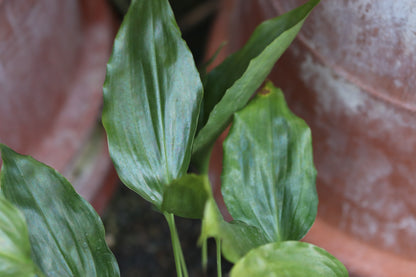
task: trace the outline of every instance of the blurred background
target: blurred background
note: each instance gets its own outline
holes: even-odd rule
[[[317,185],[320,201],[317,221],[305,239],[324,248],[345,263],[352,276],[375,277],[415,276],[416,264],[416,131],[416,2],[412,0],[393,1],[385,0],[353,0],[339,1],[323,0],[312,13],[292,45],[279,61],[269,78],[284,91],[290,107],[310,125],[312,131],[315,163],[318,171]],[[108,154],[105,136],[100,120],[102,93],[106,65],[118,27],[130,2],[126,0],[0,0],[0,140],[20,153],[31,155],[61,172],[103,217],[109,243],[119,262],[122,276],[176,276],[168,228],[162,216],[154,211],[150,205],[119,183]],[[260,22],[288,11],[307,1],[300,0],[171,0],[171,4],[184,37],[193,53],[198,65],[213,54],[223,42],[227,41],[216,62],[240,48]],[[200,250],[196,245],[200,227],[197,221],[179,219],[177,224],[191,276],[210,276],[215,275],[215,247],[211,245],[208,272],[204,275],[200,263]],[[219,191],[218,177],[213,179],[214,190]],[[213,176],[218,176],[221,168],[213,166]],[[231,266],[224,262],[224,272],[228,272]],[[216,147],[221,158],[221,142]]]

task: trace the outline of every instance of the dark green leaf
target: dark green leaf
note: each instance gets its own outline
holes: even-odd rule
[[[92,207],[76,193],[71,184],[56,171],[28,156],[23,156],[0,144],[3,162],[0,178],[2,192],[6,199],[18,207],[25,217],[28,227],[33,259],[46,276],[56,277],[93,276],[102,277],[106,276],[111,277],[119,276],[119,271],[115,258],[106,245],[103,225],[99,217]]]
[[[192,144],[196,129],[202,93],[202,85],[191,54],[182,38],[167,0],[136,0],[132,3],[116,38],[112,56],[108,64],[106,80],[104,87],[104,98],[103,121],[108,137],[110,153],[121,180],[129,187],[160,209],[165,186],[186,173],[189,165]]]
[[[204,210],[205,204],[208,198],[207,186],[209,186],[208,177],[206,176],[200,176],[192,174],[184,176],[178,180],[173,181],[170,185],[166,187],[163,198],[162,210],[182,217],[198,219],[202,218]]]
[[[204,102],[204,118],[203,123],[207,124],[201,129],[196,138],[193,150],[195,160],[200,159],[197,152],[204,151],[209,148],[219,135],[227,126],[230,123],[233,113],[243,108],[253,94],[259,87],[272,69],[274,64],[291,43],[297,34],[306,18],[311,11],[319,2],[319,0],[312,0],[304,5],[290,12],[276,18],[266,21],[258,26],[245,46],[239,51],[229,57],[220,65],[209,73],[206,81],[204,85],[205,89]]]
[[[2,196],[0,194],[0,276],[5,277],[33,277],[37,276],[39,277],[43,276],[31,259],[31,251],[28,232],[24,216],[20,213],[18,209],[14,206]]]
[[[228,136],[224,143],[224,156],[222,180],[222,191],[227,208],[234,219],[256,227],[264,232],[269,242],[289,240],[299,240],[306,234],[315,220],[318,202],[315,185],[316,173],[313,163],[311,135],[310,130],[304,121],[293,114],[286,105],[282,91],[273,87],[272,83],[267,83],[264,89],[265,94],[260,94],[245,108],[235,114],[233,123]]]
[[[267,244],[251,251],[244,257],[236,263],[231,272],[230,277],[250,277],[254,276],[287,277],[348,277],[348,273],[344,265],[326,251],[310,244],[302,242],[288,241],[284,242]]]

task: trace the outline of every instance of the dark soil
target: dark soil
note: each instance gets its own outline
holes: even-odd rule
[[[160,213],[155,211],[150,204],[141,198],[135,193],[124,186],[120,185],[118,190],[104,212],[103,219],[107,235],[107,240],[113,252],[117,259],[123,277],[152,276],[176,276],[176,272],[171,245],[169,229],[164,217]],[[199,220],[191,220],[176,217],[176,223],[189,273],[190,276],[216,276],[216,249],[214,241],[210,241],[208,248],[209,252],[209,258],[207,272],[203,272],[201,264],[201,249],[197,245],[201,225]],[[231,265],[223,261],[223,272],[229,272]]]

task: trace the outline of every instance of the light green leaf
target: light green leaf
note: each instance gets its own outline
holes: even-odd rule
[[[290,241],[273,243],[262,246],[251,251],[244,257],[236,263],[231,272],[230,277],[248,277],[257,276],[280,277],[348,277],[348,273],[344,265],[326,251],[310,244],[302,242]]]
[[[0,183],[4,197],[18,208],[25,217],[28,228],[33,260],[46,276],[54,276],[67,277],[80,276],[115,277],[119,276],[119,270],[115,258],[106,245],[103,225],[99,217],[92,207],[76,193],[71,184],[56,171],[28,156],[23,156],[0,144],[3,166],[0,175]]]
[[[234,120],[228,136],[224,143],[224,157],[222,178],[222,192],[227,208],[234,219],[256,227],[264,232],[269,242],[289,240],[299,240],[307,233],[316,218],[318,200],[315,187],[316,173],[313,163],[311,135],[310,130],[304,121],[293,114],[287,106],[281,91],[268,82],[265,87],[262,94],[257,95],[249,105],[234,115]]]
[[[191,148],[196,129],[203,90],[201,82],[191,54],[182,38],[167,0],[136,0],[133,1],[117,35],[114,45],[113,53],[107,67],[107,73],[104,89],[103,123],[107,133],[110,153],[119,176],[123,183],[160,209],[165,186],[186,174],[190,162]]]
[[[44,276],[33,262],[31,258],[31,252],[28,232],[24,216],[20,213],[18,209],[14,206],[2,196],[0,194],[0,276],[5,277],[33,277],[37,276],[39,277]]]
[[[319,2],[319,0],[311,0],[302,6],[290,12],[273,19],[266,21],[258,26],[245,46],[240,50],[229,57],[221,64],[209,73],[204,84],[205,91],[203,113],[204,118],[203,123],[206,123],[199,132],[195,140],[193,151],[194,155],[193,158],[197,163],[201,163],[201,157],[198,152],[205,152],[227,126],[230,122],[233,114],[244,107],[254,93],[260,86],[271,70],[278,59],[291,43],[297,34],[306,18],[311,11]]]
[[[170,185],[166,187],[163,198],[162,210],[182,217],[198,219],[202,218],[206,201],[207,201],[209,193],[209,188],[206,187],[209,186],[208,176],[200,176],[193,174],[188,174],[177,180],[173,181]]]
[[[236,262],[250,250],[268,242],[262,231],[257,228],[238,221],[228,222],[225,221],[219,211],[214,199],[211,197],[206,203],[202,225],[201,235],[199,241],[199,245],[211,237],[221,239],[222,243],[222,251],[225,258],[231,262]]]

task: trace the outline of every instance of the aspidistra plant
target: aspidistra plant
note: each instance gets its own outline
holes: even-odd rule
[[[252,266],[252,255],[260,260],[263,253],[276,255],[276,260],[264,261],[266,265],[275,262],[288,251],[290,263],[283,263],[280,269],[269,269],[280,276],[290,271],[294,263],[301,267],[299,256],[311,257],[311,263],[318,268],[326,267],[333,276],[346,276],[345,267],[323,250],[298,242],[288,243],[283,242],[301,239],[310,228],[316,216],[317,200],[315,185],[316,172],[313,165],[310,131],[306,124],[290,112],[285,103],[282,93],[270,83],[265,86],[263,93],[249,103],[250,98],[261,85],[278,59],[293,40],[310,12],[320,0],[312,0],[288,13],[265,22],[258,26],[245,46],[227,59],[201,79],[193,60],[192,55],[181,36],[172,11],[167,0],[133,0],[115,41],[112,57],[108,63],[104,94],[103,122],[108,137],[110,153],[119,175],[124,184],[152,203],[166,218],[170,227],[178,276],[188,276],[174,222],[174,215],[192,218],[202,218],[203,224],[200,242],[205,252],[207,238],[216,238],[218,248],[228,260],[237,264],[238,276],[247,276],[241,268]],[[213,199],[208,178],[208,163],[213,143],[232,121],[231,131],[224,145],[225,154],[222,191],[227,207],[234,219],[231,223],[224,221]],[[197,170],[192,175],[188,171],[192,160]],[[312,267],[305,266],[304,270],[313,272]],[[293,276],[301,276],[294,271]]]
[[[348,276],[346,269],[339,261],[324,250],[299,240],[308,232],[316,216],[318,202],[315,186],[316,171],[313,164],[310,130],[304,121],[292,114],[285,102],[283,93],[270,82],[266,83],[257,95],[250,101],[251,97],[260,87],[276,62],[295,37],[311,10],[318,4],[320,0],[311,0],[293,11],[267,21],[258,26],[245,46],[227,59],[201,79],[191,53],[183,39],[167,0],[133,0],[116,37],[112,56],[108,64],[104,92],[103,123],[107,133],[110,154],[122,182],[152,204],[167,220],[171,233],[177,276],[188,276],[187,270],[173,216],[202,219],[202,229],[199,242],[203,250],[203,262],[206,263],[206,241],[213,237],[217,243],[218,276],[222,276],[221,256],[235,264],[229,276],[330,276],[339,277]],[[77,194],[68,181],[51,168],[27,156],[23,156],[0,144],[3,162],[0,178],[0,276],[119,276],[119,270],[114,257],[104,241],[104,231],[101,221],[90,205]],[[213,143],[231,123],[229,134],[225,141],[222,179],[222,194],[233,221],[226,222],[220,213],[212,193],[208,177],[208,164]],[[191,162],[198,171],[189,173]]]

